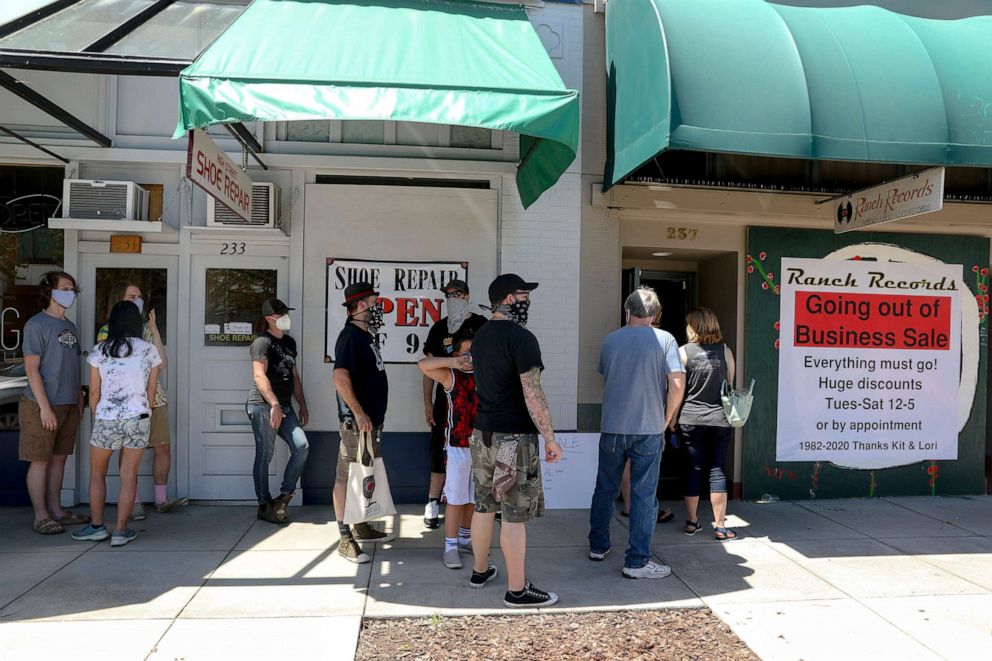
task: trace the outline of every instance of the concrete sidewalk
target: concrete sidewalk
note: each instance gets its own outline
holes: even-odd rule
[[[363,617],[507,613],[501,604],[506,581],[501,576],[483,591],[468,588],[469,566],[455,572],[440,564],[441,531],[425,531],[418,508],[408,506],[386,524],[399,533],[397,540],[378,549],[367,544],[373,563],[357,567],[337,557],[338,534],[327,507],[291,509],[294,523],[281,529],[255,519],[253,507],[194,506],[134,524],[139,539],[123,549],[72,541],[67,534],[45,538],[32,532],[28,509],[0,509],[0,656],[4,659],[74,658],[127,659],[352,659]],[[625,519],[614,518],[614,551],[603,564],[587,561],[587,511],[555,511],[529,527],[528,573],[540,587],[560,592],[561,605],[549,611],[638,609],[709,606],[764,659],[971,658],[986,656],[992,644],[992,497],[820,501],[766,505],[732,501],[730,521],[746,538],[723,544],[714,541],[708,529],[693,537],[682,536],[678,523],[659,525],[654,538],[654,553],[673,568],[673,577],[659,581],[633,581],[620,578],[626,539]],[[503,570],[498,548],[491,555]]]

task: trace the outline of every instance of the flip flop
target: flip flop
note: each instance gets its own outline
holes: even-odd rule
[[[724,527],[715,527],[715,539],[722,542],[735,540],[739,538],[737,533]]]
[[[65,510],[63,515],[57,522],[62,525],[78,525],[85,524],[90,522],[90,517],[88,516],[79,514],[71,510]]]
[[[44,535],[48,535],[64,533],[65,531],[64,527],[57,521],[47,518],[40,521],[35,521],[33,524],[33,530],[38,533]]]
[[[674,511],[670,508],[666,508],[662,510],[657,519],[657,523],[666,523],[674,519]]]

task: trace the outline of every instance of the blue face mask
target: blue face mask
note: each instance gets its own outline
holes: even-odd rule
[[[77,295],[75,291],[53,290],[51,294],[52,299],[65,309],[69,309],[73,304]]]
[[[139,310],[139,314],[143,313],[143,310],[144,302],[142,298],[139,298],[135,299],[131,299],[131,302],[135,304]]]

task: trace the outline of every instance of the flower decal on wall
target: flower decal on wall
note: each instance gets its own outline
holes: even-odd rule
[[[975,296],[978,308],[979,323],[983,325],[987,324],[989,313],[989,304],[990,300],[989,293],[989,268],[975,265],[971,270],[975,274],[976,292]]]
[[[780,294],[780,286],[775,283],[773,272],[765,269],[764,262],[768,256],[765,251],[761,251],[756,258],[750,254],[746,255],[747,273],[752,274],[757,272],[761,279],[761,286],[763,290],[768,291],[777,296]]]

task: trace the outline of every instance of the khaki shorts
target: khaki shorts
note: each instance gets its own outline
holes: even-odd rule
[[[171,444],[171,437],[169,427],[169,416],[168,405],[166,404],[152,409],[150,419],[150,430],[148,442],[148,447],[167,445]]]
[[[483,432],[474,429],[470,444],[472,457],[476,512],[483,513],[502,512],[503,522],[524,523],[544,515],[544,498],[540,464],[538,434],[516,434],[496,432],[492,434],[491,448],[483,443]],[[517,440],[516,465],[516,482],[511,486],[500,502],[495,501],[492,491],[496,454],[500,442]]]
[[[340,424],[340,434],[341,438],[336,468],[335,482],[341,484],[347,484],[350,463],[357,461],[359,438],[357,426],[349,422]],[[382,426],[374,428],[372,442],[374,455],[380,458]]]
[[[77,404],[52,406],[57,420],[57,428],[51,432],[42,427],[40,406],[35,402],[22,396],[19,401],[18,414],[20,427],[19,438],[19,459],[23,461],[49,461],[53,455],[72,455],[75,447],[76,435],[80,420]]]

